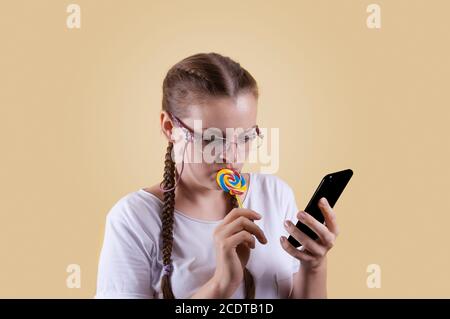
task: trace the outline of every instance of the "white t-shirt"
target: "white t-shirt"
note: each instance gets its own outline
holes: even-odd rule
[[[96,298],[163,298],[159,283],[163,274],[161,226],[160,215],[162,203],[159,198],[143,189],[139,189],[124,196],[113,206],[107,216],[104,240],[100,256],[98,271]],[[292,287],[292,276],[300,268],[300,261],[289,255],[281,246],[279,239],[281,235],[289,236],[283,225],[284,220],[288,219],[296,223],[297,207],[293,191],[286,183],[276,176],[251,172],[246,196],[243,202],[243,207],[253,210],[262,215],[262,219],[254,221],[263,231],[268,240],[266,246],[256,241],[256,246],[251,252],[247,267],[254,277],[255,287],[255,298],[287,298]],[[211,278],[215,270],[216,259],[213,238],[213,231],[223,220],[209,221],[192,218],[175,209],[173,232],[174,239],[172,252],[173,270],[171,282],[175,299],[188,298]],[[244,281],[231,298],[231,299],[244,299]]]

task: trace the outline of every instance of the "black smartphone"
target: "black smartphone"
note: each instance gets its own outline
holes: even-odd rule
[[[318,206],[319,198],[325,197],[332,208],[335,204],[351,178],[354,172],[350,169],[344,170],[329,174],[323,177],[323,178],[304,211],[311,215],[320,222],[324,224],[324,217]],[[317,234],[304,224],[298,221],[296,227],[314,240],[318,238]],[[291,236],[289,236],[288,241],[295,247],[302,246],[299,242]]]

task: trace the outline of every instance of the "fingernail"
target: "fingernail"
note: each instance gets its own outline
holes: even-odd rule
[[[286,228],[289,228],[290,227],[292,223],[288,220],[285,220],[284,224]]]
[[[326,198],[324,197],[322,197],[321,200],[320,200],[323,205],[327,204],[326,203]]]
[[[304,220],[305,220],[307,216],[305,212],[303,211],[301,211],[298,213],[299,219]]]
[[[283,242],[287,239],[283,236],[280,237],[280,242],[283,243],[285,243]]]

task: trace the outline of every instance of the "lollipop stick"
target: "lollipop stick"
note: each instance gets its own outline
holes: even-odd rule
[[[236,194],[235,196],[236,198],[238,203],[238,207],[241,208],[242,208],[242,203],[240,199]]]

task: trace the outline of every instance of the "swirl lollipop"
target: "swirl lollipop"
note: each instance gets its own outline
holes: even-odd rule
[[[238,196],[244,194],[247,188],[246,182],[244,178],[240,174],[240,173],[234,170],[225,168],[218,171],[216,177],[216,181],[220,188],[224,191],[230,193],[230,195],[235,196],[238,202],[239,207],[242,208],[242,204]]]

